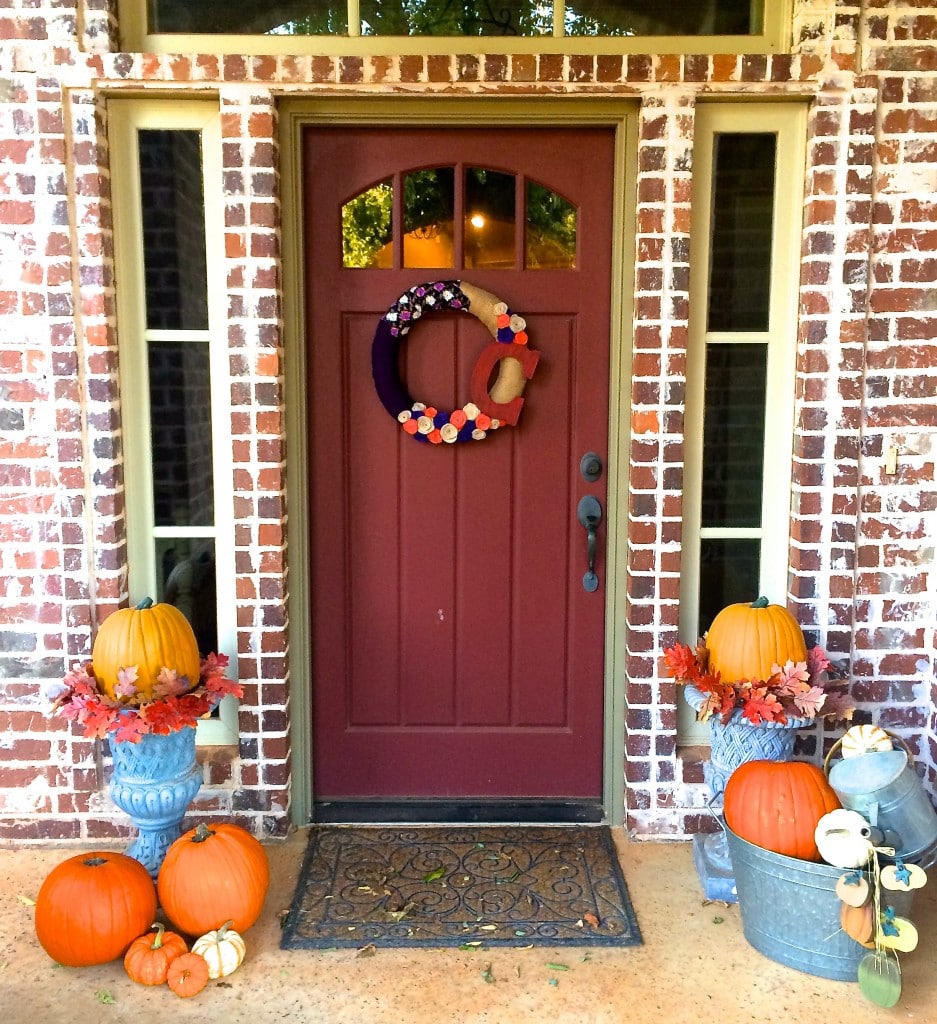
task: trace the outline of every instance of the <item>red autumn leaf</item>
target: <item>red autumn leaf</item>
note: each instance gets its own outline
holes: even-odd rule
[[[787,718],[783,707],[774,694],[769,692],[765,687],[753,687],[749,695],[742,705],[742,716],[747,720],[756,725],[766,722],[786,722]]]
[[[125,741],[134,743],[138,742],[141,736],[147,733],[147,727],[145,722],[136,714],[121,716],[120,721],[120,725],[114,734],[115,741]]]
[[[669,675],[674,679],[694,681],[699,675],[699,667],[695,653],[688,645],[678,644],[664,651],[664,661]]]

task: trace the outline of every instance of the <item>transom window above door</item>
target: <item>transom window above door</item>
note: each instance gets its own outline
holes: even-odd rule
[[[417,41],[485,37],[487,52],[558,52],[588,48],[587,40],[594,39],[604,52],[778,52],[790,46],[790,0],[673,0],[666,4],[649,4],[641,0],[359,0],[241,0],[234,4],[221,4],[214,0],[118,0],[123,48],[179,52],[178,36],[230,37],[220,47],[227,52],[261,52],[243,41],[252,37],[266,40],[262,52],[306,52],[300,40],[315,38],[318,53],[324,43],[342,47],[341,52],[379,52],[366,47],[366,40],[383,40],[378,49],[392,52],[394,39],[406,39],[409,53],[420,47]]]
[[[353,4],[340,0],[243,0],[233,5],[220,5],[214,0],[149,0],[150,31],[159,32],[324,35],[348,31],[348,26],[357,24],[361,35],[502,36],[585,35],[616,36],[753,35],[760,29],[763,3],[750,0],[672,0],[667,4],[648,4],[642,0],[573,0],[552,3],[539,0],[465,0],[454,2],[450,0],[357,0]]]
[[[485,167],[444,166],[402,172],[369,187],[343,203],[342,211],[344,268],[505,269],[570,269],[576,266],[577,210],[567,198],[535,181]],[[395,237],[394,225],[400,225]]]

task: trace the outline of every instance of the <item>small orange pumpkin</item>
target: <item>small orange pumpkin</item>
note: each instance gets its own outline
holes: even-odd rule
[[[156,892],[149,872],[137,861],[121,853],[102,852],[74,856],[57,865],[44,880],[37,896],[35,910],[35,927],[39,942],[52,959],[66,966],[81,967],[106,963],[123,956],[132,942],[148,928],[157,913]]]
[[[188,620],[174,605],[163,603],[155,604],[147,597],[134,608],[121,609],[110,614],[99,627],[92,649],[92,664],[99,689],[109,697],[115,700],[115,688],[118,684],[120,670],[136,666],[137,673],[135,682],[138,697],[151,698],[160,674],[165,667],[188,679],[190,689],[199,683],[201,664],[196,638]]]
[[[226,823],[208,826],[203,823],[184,834],[170,846],[159,872],[157,885],[160,902],[167,916],[178,929],[189,935],[198,936],[220,927],[227,921],[233,930],[242,933],[256,921],[262,911],[269,883],[269,865],[263,845],[241,827]]]
[[[719,671],[722,681],[731,683],[741,680],[769,680],[774,663],[783,666],[788,659],[796,663],[806,660],[807,655],[805,642],[800,626],[788,610],[782,606],[769,603],[764,596],[749,604],[744,602],[727,606],[716,615],[706,635],[710,672]]]
[[[824,815],[840,807],[840,802],[821,769],[810,763],[795,761],[780,762],[757,760],[744,763],[733,771],[726,784],[724,796],[725,823],[736,835],[761,848],[793,858],[812,861],[822,860],[814,838],[817,824]]]
[[[187,998],[196,995],[206,987],[209,979],[209,971],[208,964],[202,956],[196,953],[189,952],[181,955],[172,960],[167,971],[167,982],[171,990],[181,997]]]
[[[148,934],[137,938],[130,946],[124,958],[124,967],[129,977],[135,982],[149,986],[165,984],[167,977],[168,969],[173,959],[189,951],[186,942],[180,935],[166,931],[162,922],[155,922],[151,928],[156,930],[156,936]]]

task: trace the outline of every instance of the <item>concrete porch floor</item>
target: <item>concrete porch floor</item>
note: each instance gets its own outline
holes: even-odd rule
[[[63,846],[36,851],[0,849],[0,1019],[6,1024],[104,1024],[158,1020],[266,1024],[271,1021],[304,1024],[443,1024],[514,1024],[519,1021],[559,1024],[608,1024],[632,1021],[738,1024],[795,1020],[802,1024],[843,1024],[937,1020],[937,877],[915,895],[913,918],[921,937],[917,951],[902,955],[903,993],[898,1006],[888,1011],[866,1002],[855,984],[824,980],[778,965],[751,948],[743,937],[737,905],[704,904],[688,843],[629,842],[618,829],[615,836],[644,941],[642,946],[619,949],[557,948],[463,951],[382,950],[363,958],[354,950],[285,952],[279,948],[280,914],[289,906],[308,836],[301,829],[284,841],[267,846],[272,868],[271,887],[262,919],[246,933],[248,958],[237,972],[188,1001],[178,998],[167,987],[147,988],[129,981],[120,962],[79,970],[54,965],[36,941],[29,898],[34,898],[44,877],[57,863],[83,850]]]

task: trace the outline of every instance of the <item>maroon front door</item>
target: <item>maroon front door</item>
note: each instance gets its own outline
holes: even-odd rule
[[[356,801],[599,801],[602,794],[605,620],[604,514],[595,543],[597,590],[586,590],[588,533],[576,518],[579,499],[591,494],[605,511],[608,414],[611,218],[614,138],[610,128],[307,128],[304,156],[311,559],[313,789],[317,803]],[[519,421],[468,443],[424,444],[409,436],[381,405],[372,376],[371,345],[380,317],[408,288],[440,280],[462,280],[491,292],[526,320],[530,347],[541,354]],[[410,395],[440,409],[457,409],[469,402],[471,369],[492,338],[478,318],[448,310],[423,317],[401,345],[400,380]],[[391,204],[387,244],[362,268],[342,240],[342,210],[363,194]],[[513,230],[508,213],[487,247],[472,235],[472,194],[482,184],[514,182],[516,201]],[[573,212],[564,244],[571,259],[534,258],[529,248],[531,204],[551,205]],[[452,211],[428,226],[408,204],[426,204],[408,173],[428,169],[452,184]],[[602,468],[595,480],[584,479],[580,460],[591,451]]]

